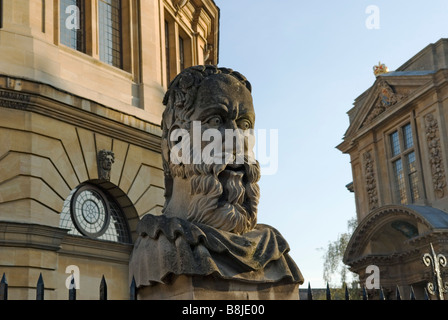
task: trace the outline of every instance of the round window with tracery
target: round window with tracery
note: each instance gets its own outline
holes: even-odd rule
[[[121,207],[111,193],[93,184],[85,183],[72,190],[70,194],[64,202],[63,208],[61,212],[60,222],[59,226],[64,229],[69,229],[68,234],[76,236],[82,236],[97,240],[103,240],[121,243],[132,243],[128,223]],[[116,189],[111,188],[107,190],[113,190],[115,195],[119,194]]]
[[[77,190],[73,196],[71,203],[71,213],[74,224],[78,231],[82,234],[89,237],[94,238],[100,237],[106,231],[109,224],[110,217],[108,203],[105,196],[101,190],[92,186],[83,186]]]

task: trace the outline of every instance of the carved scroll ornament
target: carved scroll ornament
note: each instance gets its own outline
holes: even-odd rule
[[[443,197],[446,184],[445,174],[444,169],[442,157],[442,152],[440,144],[438,125],[437,121],[433,114],[429,114],[425,117],[426,127],[426,137],[428,146],[429,156],[429,160],[431,167],[432,178],[434,190],[437,197],[439,198]]]
[[[378,200],[376,184],[376,180],[374,170],[374,161],[370,152],[370,150],[363,155],[364,160],[365,180],[369,206],[369,210],[372,210],[378,207]]]

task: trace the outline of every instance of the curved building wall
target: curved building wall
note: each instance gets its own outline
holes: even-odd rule
[[[187,1],[184,7],[179,7],[178,1],[146,0],[137,1],[123,0],[17,0],[1,1],[0,34],[0,276],[4,273],[8,282],[10,299],[35,299],[37,281],[41,273],[45,284],[45,299],[68,299],[67,279],[75,269],[79,299],[98,299],[102,275],[106,278],[109,299],[129,299],[128,264],[138,220],[146,213],[160,214],[164,203],[164,182],[160,150],[162,99],[168,83],[182,68],[197,64],[217,64],[219,10],[212,1],[202,0]],[[92,186],[110,202],[101,213],[100,202],[85,198],[77,217],[71,206],[73,192],[84,186]],[[85,233],[75,219],[83,219],[92,224],[102,215],[108,216],[113,213],[114,217],[105,220],[113,228],[120,227],[121,233],[130,236],[104,237],[102,227],[91,233]],[[80,31],[70,33],[63,29],[67,18],[74,12],[69,10],[66,19],[64,7],[72,3],[80,7]],[[105,28],[104,19],[117,19],[118,24]],[[67,41],[66,37],[83,38],[83,44]],[[109,168],[103,164],[102,153],[110,156]],[[109,6],[115,14],[105,14]],[[110,47],[103,44],[110,40]]]

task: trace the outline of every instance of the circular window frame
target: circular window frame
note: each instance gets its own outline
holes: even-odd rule
[[[107,197],[103,191],[97,187],[93,185],[85,185],[78,188],[72,197],[70,205],[70,212],[71,218],[76,229],[83,235],[90,238],[95,239],[102,236],[107,230],[109,226],[111,217],[110,212],[109,202]],[[77,210],[76,206],[78,198],[86,191],[89,191],[95,193],[99,196],[98,200],[100,201],[104,208],[104,221],[100,229],[95,232],[91,232],[85,229],[81,222],[80,217],[84,217],[84,221],[88,222],[86,223],[94,224],[87,221],[85,214],[81,211]]]

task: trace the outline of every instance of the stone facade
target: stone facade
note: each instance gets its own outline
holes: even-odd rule
[[[45,299],[67,299],[66,279],[70,276],[70,265],[80,268],[78,299],[98,299],[99,285],[104,274],[110,299],[129,299],[128,265],[137,223],[145,213],[160,214],[164,203],[164,178],[160,153],[162,101],[168,83],[181,68],[202,63],[218,64],[218,44],[219,10],[211,0],[191,0],[181,7],[179,1],[161,0],[135,1],[119,0],[120,66],[115,66],[102,60],[99,6],[105,4],[101,1],[71,1],[82,6],[84,50],[60,43],[64,25],[63,6],[70,2],[61,0],[47,1],[18,0],[4,1],[0,25],[0,272],[8,278],[10,299],[34,299],[36,283],[40,273],[45,281]],[[104,198],[81,199],[80,218],[88,222],[84,227],[74,224],[76,214],[72,199],[81,186],[89,186]],[[102,230],[89,231],[101,214],[107,216]]]
[[[355,196],[358,224],[345,253],[344,262],[365,281],[367,265],[379,265],[381,285],[393,293],[396,284],[402,286],[406,292],[411,284],[421,297],[425,284],[431,280],[430,269],[422,263],[423,254],[429,251],[432,242],[437,253],[448,253],[448,198],[446,182],[448,136],[447,135],[448,111],[448,39],[442,39],[429,45],[395,71],[378,75],[373,85],[356,99],[353,108],[349,111],[350,125],[338,149],[350,155],[353,177],[352,186]]]

